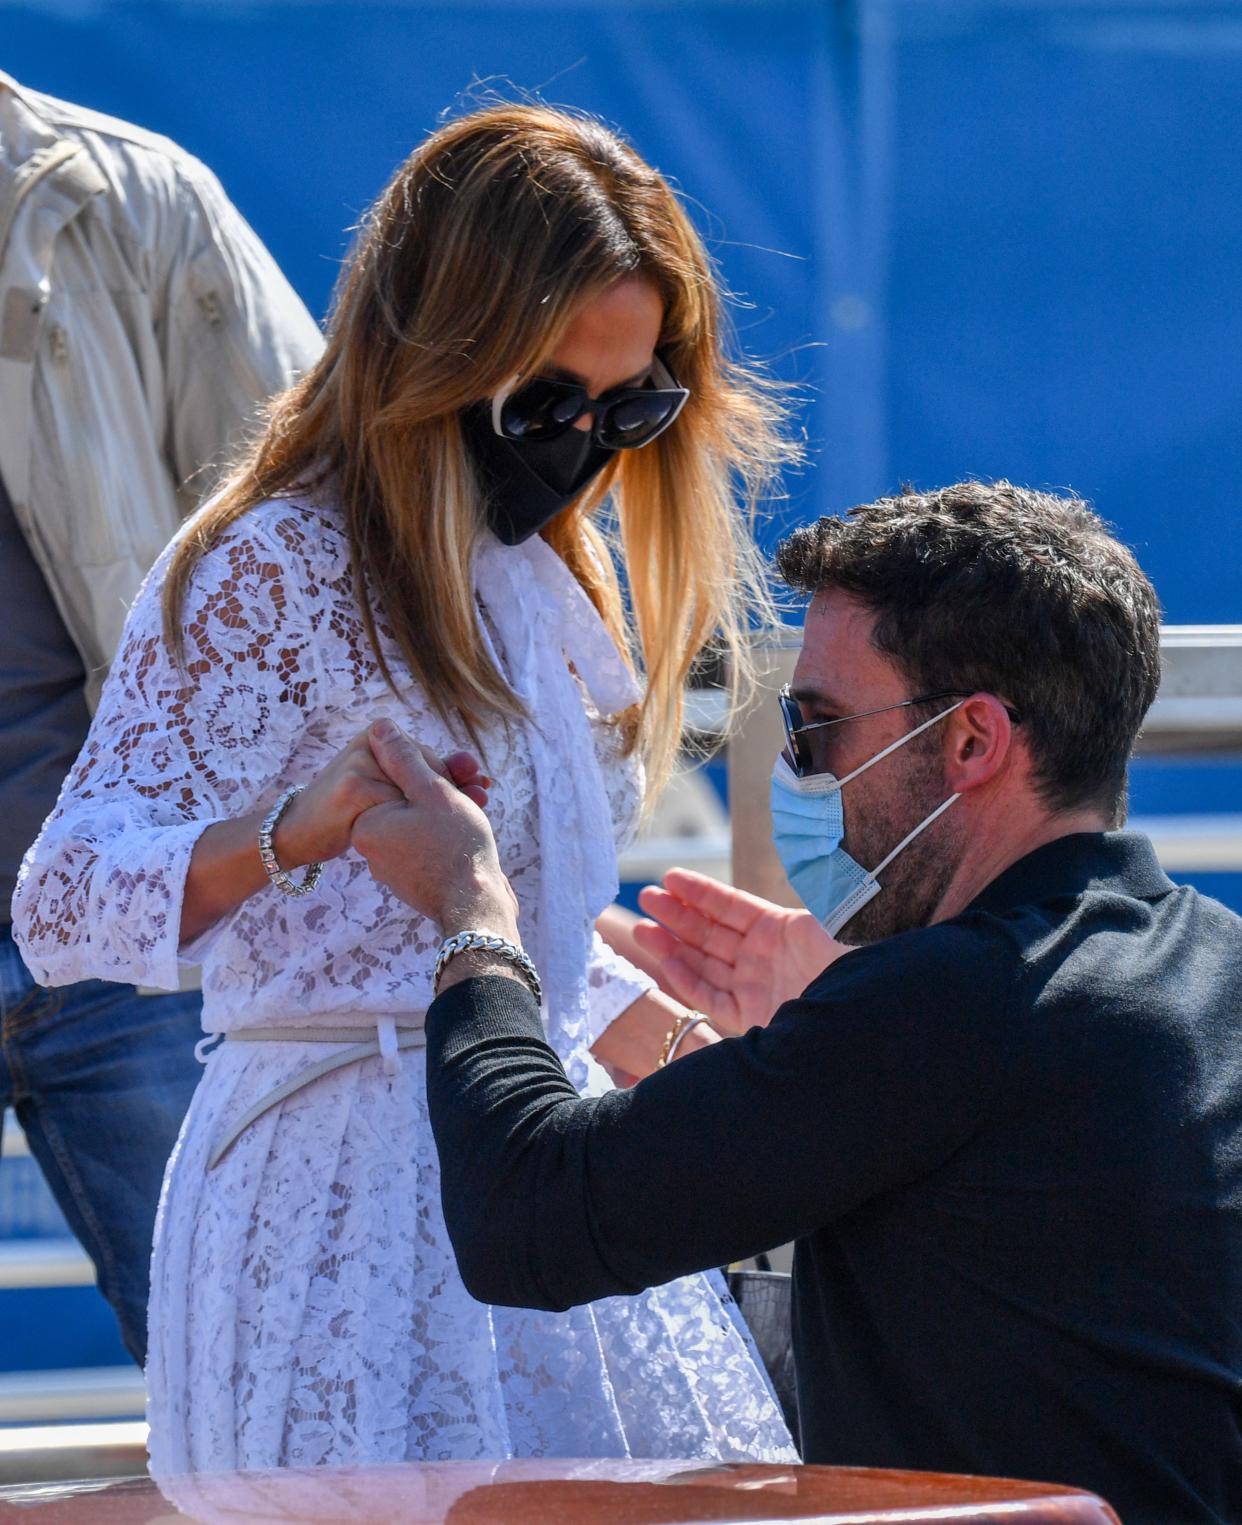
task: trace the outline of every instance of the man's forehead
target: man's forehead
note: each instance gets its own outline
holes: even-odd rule
[[[878,694],[884,698],[901,687],[901,681],[892,664],[872,644],[875,614],[851,596],[834,590],[815,594],[808,609],[801,648],[791,686],[795,695],[809,701],[814,698],[836,705],[851,706],[855,703],[869,702]]]

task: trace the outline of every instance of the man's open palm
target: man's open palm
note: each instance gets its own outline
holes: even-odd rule
[[[767,1022],[782,1003],[798,995],[818,974],[848,948],[829,937],[809,911],[788,909],[688,870],[671,869],[661,887],[649,886],[640,891],[640,907],[655,920],[636,923],[633,934],[639,945],[659,963],[661,985],[677,999],[708,1014],[721,1032],[737,1034]]]

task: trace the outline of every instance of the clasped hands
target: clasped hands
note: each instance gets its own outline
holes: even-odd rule
[[[287,810],[276,839],[277,856],[287,868],[337,855],[352,845],[366,860],[374,878],[448,935],[475,927],[518,942],[516,897],[501,867],[486,810],[491,783],[473,756],[462,751],[443,758],[410,738],[390,720],[380,720],[358,736]],[[632,936],[664,991],[687,1006],[707,1012],[720,1033],[739,1033],[767,1022],[782,1002],[797,995],[845,949],[826,934],[809,911],[787,909],[687,870],[672,869],[662,885],[643,889],[639,902],[650,919],[636,923]]]

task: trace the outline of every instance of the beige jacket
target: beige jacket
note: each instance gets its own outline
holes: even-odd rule
[[[205,167],[170,141],[113,119],[28,91],[0,72],[0,472],[26,538],[85,662],[92,702],[116,648],[127,612],[145,573],[200,496],[257,405],[315,361],[323,344],[317,327],[259,240]]]

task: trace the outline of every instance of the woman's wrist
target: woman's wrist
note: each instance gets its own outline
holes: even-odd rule
[[[269,886],[271,882],[260,855],[259,833],[267,812],[261,810],[208,825],[196,840],[185,882],[181,910],[180,943],[185,944],[200,936],[221,917]],[[281,869],[300,866],[286,862],[279,846],[275,848]]]
[[[657,1063],[657,1068],[663,1067],[685,1052],[687,1043],[699,1029],[709,1028],[710,1020],[705,1013],[691,1008],[684,1008],[677,1015],[665,1036]]]
[[[691,1051],[709,1046],[722,1040],[722,1036],[711,1024],[710,1020],[704,1020],[691,1026],[686,1030],[678,1043],[674,1058],[682,1056]]]
[[[272,844],[280,869],[287,873],[307,866],[319,860],[301,830],[299,806],[301,802],[300,796],[292,801],[276,823],[272,833]],[[256,841],[258,828],[266,812],[259,812],[256,816]]]

